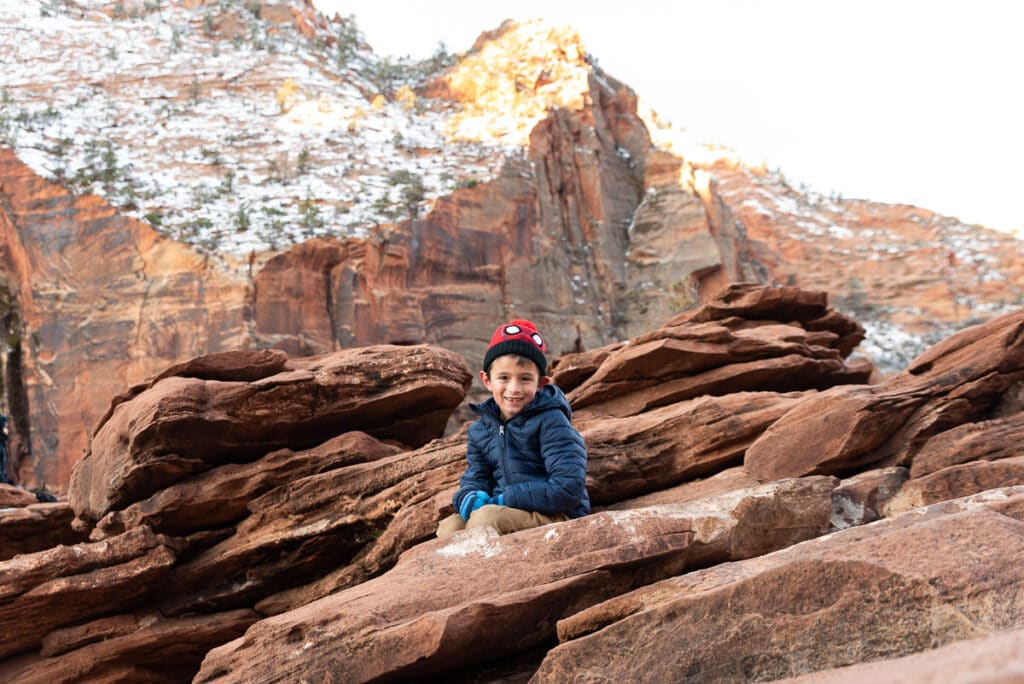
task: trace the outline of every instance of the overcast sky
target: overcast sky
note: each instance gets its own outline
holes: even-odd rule
[[[497,27],[504,19],[541,18],[578,29],[584,44],[604,70],[627,84],[673,125],[738,150],[746,158],[780,168],[792,182],[879,201],[912,203],[971,222],[1024,234],[1024,91],[1024,40],[1014,3],[993,0],[951,1],[701,0],[602,2],[578,0],[518,0],[513,3],[452,0],[313,0],[322,11],[356,15],[358,25],[378,55],[427,57],[442,40],[452,52],[466,50],[481,32]]]

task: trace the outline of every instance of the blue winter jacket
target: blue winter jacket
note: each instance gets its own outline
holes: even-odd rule
[[[556,385],[548,384],[540,388],[532,401],[519,413],[503,424],[496,402],[491,397],[481,404],[469,405],[481,417],[469,427],[467,449],[467,468],[460,481],[460,487],[453,498],[454,509],[459,510],[464,497],[479,489],[495,497],[502,494],[504,505],[549,515],[561,513],[573,519],[590,513],[590,503],[585,484],[587,457],[584,440],[571,424],[571,409],[563,392]]]

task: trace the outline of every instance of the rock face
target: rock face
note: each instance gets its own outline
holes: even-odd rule
[[[1010,443],[1019,413],[1024,360],[1017,347],[1017,313],[962,332],[925,353],[905,373],[881,383],[792,391],[788,378],[753,391],[734,391],[728,379],[698,396],[649,395],[652,387],[716,372],[723,378],[801,348],[838,363],[836,371],[807,382],[846,381],[859,370],[843,361],[857,324],[826,307],[820,292],[744,286],[727,288],[700,308],[637,340],[556,360],[552,366],[592,393],[576,419],[589,451],[588,485],[596,510],[590,517],[501,537],[486,527],[435,540],[465,462],[465,429],[436,440],[469,385],[470,371],[460,356],[433,346],[374,346],[297,359],[278,351],[218,353],[173,365],[114,398],[74,475],[70,501],[0,510],[0,625],[5,629],[0,679],[64,683],[92,679],[248,681],[447,679],[506,680],[751,680],[792,676],[954,644],[996,666],[1000,649],[965,639],[1022,629],[1019,598],[1024,582],[1016,563],[1024,513],[1024,472]],[[836,395],[865,393],[917,402],[894,418],[844,420],[832,415]],[[828,459],[834,444],[866,444],[886,429],[884,458]],[[33,545],[9,547],[4,527],[47,512],[54,517],[22,528],[40,536]],[[828,441],[807,440],[808,407],[816,407],[821,425],[846,432]],[[689,344],[659,346],[655,362],[624,352],[681,338]],[[953,459],[937,437],[946,433],[965,448]],[[717,327],[745,332],[746,344],[729,334],[693,335]],[[622,397],[634,397],[635,412],[619,416]]]
[[[893,518],[865,528],[854,528],[759,558],[691,573],[651,585],[583,611],[559,624],[560,645],[549,652],[536,674],[534,681],[625,681],[636,680],[763,681],[885,657],[899,656],[995,632],[1020,629],[1024,616],[1018,606],[1023,572],[1013,556],[1020,551],[1024,488],[1015,487]]]
[[[382,439],[395,439],[416,447],[441,434],[451,412],[463,397],[471,375],[462,358],[449,352],[422,346],[361,348],[284,363],[285,355],[279,351],[280,365],[269,365],[266,377],[236,379],[235,367],[260,354],[234,354],[230,365],[218,372],[193,373],[193,364],[184,364],[126,402],[117,403],[98,427],[86,456],[76,466],[69,495],[79,518],[92,521],[146,497],[169,484],[227,462],[249,460],[271,449],[313,446],[334,435],[360,427]],[[201,365],[214,365],[204,358]]]
[[[270,670],[283,679],[322,679],[340,671],[349,681],[367,681],[384,676],[418,679],[433,676],[533,648],[553,638],[556,620],[582,609],[602,597],[674,569],[754,555],[824,532],[828,527],[831,483],[826,477],[771,485],[744,496],[726,497],[689,508],[680,505],[634,511],[602,513],[551,528],[539,528],[503,538],[488,528],[472,530],[455,538],[431,541],[404,555],[398,565],[386,575],[291,612],[261,622],[244,637],[210,653],[197,681],[249,681]],[[303,654],[294,667],[285,666],[291,654]]]
[[[735,281],[793,285],[836,293],[833,303],[871,318],[873,339],[892,327],[933,334],[1019,303],[1024,266],[1019,241],[916,209],[819,198],[794,191],[777,177],[693,146],[673,147],[651,117],[641,118],[634,92],[598,68],[573,32],[508,24],[482,37],[468,54],[419,88],[415,105],[449,124],[436,149],[405,144],[395,170],[388,159],[367,166],[394,172],[441,166],[472,181],[414,203],[415,218],[375,215],[358,223],[363,237],[348,237],[345,213],[371,195],[365,187],[350,189],[357,200],[310,198],[309,210],[334,206],[334,218],[311,221],[320,237],[264,252],[218,254],[185,229],[159,231],[91,195],[77,195],[36,175],[9,149],[0,149],[0,317],[5,323],[3,409],[12,416],[12,473],[21,485],[44,484],[62,492],[111,396],[169,366],[196,356],[236,350],[280,349],[296,358],[374,344],[437,344],[463,355],[474,367],[497,321],[524,315],[541,326],[555,355],[603,349],[646,334]],[[815,389],[859,378],[860,368],[840,378],[834,351],[850,342],[847,334],[805,315],[758,332],[720,316],[704,330],[644,340],[642,366],[673,346],[696,352],[697,335],[732,336],[731,355],[746,354],[754,366],[735,366],[729,379],[714,374],[715,359],[702,359],[653,404],[718,390]],[[224,40],[246,37],[253,21],[281,39],[293,34],[325,49],[338,48],[339,29],[307,3],[222,6],[173,2],[168,15],[187,16]],[[379,145],[377,132],[360,134],[354,113],[351,131],[305,173],[334,185],[338,166],[351,175],[370,173],[350,159],[370,158]],[[196,83],[204,97],[257,93],[271,101],[279,89],[272,57],[257,60],[234,77]],[[310,80],[344,82],[351,104],[320,100],[332,112],[370,110],[374,86],[352,70],[311,74]],[[134,138],[138,167],[207,155],[207,147],[170,154],[148,148],[148,130]],[[268,135],[231,146],[224,156],[257,154],[260,166],[275,156],[279,129],[271,124]],[[263,171],[228,169],[213,159],[201,172],[227,185],[258,184]],[[149,77],[130,70],[89,81],[115,99]],[[98,9],[80,8],[81,20],[141,32],[159,15],[146,6],[137,21],[113,22]],[[218,213],[216,236],[244,234],[238,201]],[[203,65],[219,42],[185,35],[186,45]],[[579,390],[580,410],[595,411],[585,394],[604,391],[600,375]],[[192,87],[179,73],[163,73],[160,85],[184,93]],[[897,362],[871,338],[869,351],[901,369],[913,354]],[[51,82],[24,87],[32,100],[44,101]],[[631,411],[629,398],[609,396],[607,410]],[[117,112],[161,98],[117,99]],[[69,39],[58,53],[98,50]],[[276,188],[295,200],[285,178],[268,178]],[[295,231],[296,217],[269,232]],[[106,129],[127,137],[128,121]],[[189,193],[212,201],[206,184]],[[758,365],[765,353],[777,357],[774,366]],[[826,342],[817,333],[828,331],[840,337]],[[402,122],[411,117],[390,101]],[[193,206],[168,214],[193,215]],[[176,107],[195,107],[179,96]],[[194,241],[190,248],[168,236]]]
[[[749,472],[763,481],[814,473],[843,474],[873,464],[911,466],[918,452],[934,437],[937,443],[946,442],[945,431],[958,430],[954,434],[973,433],[982,444],[987,434],[997,444],[1014,433],[1005,429],[1007,420],[984,420],[1005,410],[1021,411],[1016,395],[1024,381],[1024,309],[971,328],[939,344],[917,358],[907,370],[883,384],[869,387],[833,388],[809,400],[774,424],[746,453],[745,464]],[[993,457],[1012,453],[997,447]],[[818,445],[814,451],[805,447],[810,444]],[[983,448],[975,456],[985,457]]]
[[[6,395],[17,443],[11,443],[12,471],[17,482],[66,488],[72,467],[86,449],[88,436],[109,398],[136,382],[176,362],[211,351],[253,346],[245,325],[246,280],[214,267],[198,253],[160,236],[147,224],[120,216],[113,208],[94,196],[77,196],[36,176],[9,151],[0,149],[0,281],[8,296],[8,313],[18,317],[6,363]]]

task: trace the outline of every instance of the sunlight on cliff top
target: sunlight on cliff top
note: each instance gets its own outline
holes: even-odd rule
[[[451,69],[443,78],[452,97],[462,104],[462,111],[452,114],[447,123],[447,134],[452,140],[485,142],[503,145],[527,146],[532,128],[544,118],[549,107],[580,109],[587,103],[588,81],[591,69],[578,33],[572,28],[554,28],[539,19],[523,23],[507,22],[490,36],[477,42],[476,49]]]

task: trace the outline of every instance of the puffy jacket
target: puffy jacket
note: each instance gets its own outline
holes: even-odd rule
[[[590,513],[589,497],[585,486],[587,455],[583,439],[571,424],[571,409],[565,395],[554,385],[549,384],[540,388],[532,401],[506,423],[502,422],[496,402],[491,397],[482,403],[469,406],[481,417],[469,427],[467,449],[467,468],[460,481],[460,487],[452,499],[457,511],[464,497],[477,490],[484,491],[495,497],[501,495],[506,506],[548,514],[562,513],[573,519]]]

